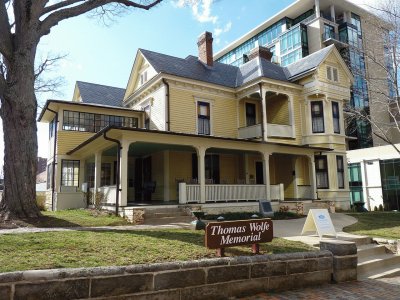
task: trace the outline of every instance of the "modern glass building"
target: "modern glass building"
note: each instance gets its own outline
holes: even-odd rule
[[[369,30],[362,27],[367,23],[362,20],[371,14],[347,0],[298,0],[283,10],[220,51],[214,56],[214,60],[227,64],[238,66],[246,62],[247,56],[254,47],[261,46],[268,47],[273,54],[272,61],[282,66],[286,66],[333,43],[341,54],[354,76],[354,82],[351,93],[351,97],[349,105],[362,111],[369,116],[371,112],[370,107],[371,95],[366,78],[368,78],[365,54],[369,47],[364,33]],[[347,146],[349,150],[366,148],[374,146],[372,130],[370,124],[361,120],[350,120],[347,125],[346,135],[349,136]],[[394,95],[393,87],[388,80],[387,89]],[[390,55],[386,55],[386,64],[391,65]],[[382,43],[382,52],[384,51]]]

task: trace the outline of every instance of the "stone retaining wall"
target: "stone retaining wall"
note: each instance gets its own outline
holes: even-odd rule
[[[234,296],[243,296],[273,290],[286,290],[331,282],[332,273],[341,266],[335,266],[335,261],[331,251],[321,251],[286,254],[246,256],[230,258],[219,258],[193,261],[138,265],[122,267],[110,267],[30,271],[7,273],[0,274],[0,299],[8,299],[13,300],[24,299],[133,299],[137,300],[148,299],[191,299],[224,299]],[[346,263],[346,268],[354,267],[347,265]]]

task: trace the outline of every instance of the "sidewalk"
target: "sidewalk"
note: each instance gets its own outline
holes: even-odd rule
[[[305,299],[331,299],[356,300],[375,299],[396,300],[400,298],[400,277],[396,277],[392,278],[387,278],[381,279],[360,281],[335,284],[330,284],[308,288],[301,289],[290,291],[280,292],[274,293],[270,292],[242,298],[237,298],[235,299],[248,300],[275,300],[282,299],[280,300]]]

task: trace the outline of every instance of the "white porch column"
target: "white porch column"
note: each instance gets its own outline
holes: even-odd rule
[[[196,148],[198,159],[198,179],[200,187],[200,203],[205,203],[206,199],[205,188],[205,158],[206,148],[204,147],[198,147]]]
[[[263,165],[264,181],[266,192],[266,200],[268,200],[268,202],[271,198],[270,183],[269,161],[269,158],[271,154],[272,153],[265,152],[263,154],[262,152],[263,160]]]
[[[101,185],[101,174],[102,156],[102,152],[100,151],[95,153],[95,169],[94,188],[96,193],[97,191],[97,190]]]
[[[331,17],[333,22],[336,22],[335,13],[335,9],[334,5],[331,5],[330,7],[330,11]]]
[[[316,180],[315,161],[314,155],[308,155],[309,160],[310,162],[309,166],[310,166],[309,172],[310,182],[311,187],[312,199],[317,199],[317,195]]]
[[[292,134],[292,138],[294,138],[296,137],[295,126],[294,108],[293,105],[293,97],[292,95],[288,95],[288,99],[289,103],[288,102],[289,114],[290,122]]]
[[[120,182],[120,189],[119,206],[127,206],[128,190],[128,155],[130,142],[124,141],[120,143],[122,148],[120,155],[121,155],[119,168],[120,170],[120,178],[119,176]]]
[[[262,130],[263,130],[262,134],[264,141],[266,141],[268,140],[267,127],[267,121],[266,104],[266,100],[265,91],[262,86],[260,87],[261,97],[262,116]]]
[[[320,16],[320,2],[319,0],[315,0],[315,5],[316,17],[319,18]]]

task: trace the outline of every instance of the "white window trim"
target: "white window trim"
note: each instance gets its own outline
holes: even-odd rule
[[[210,108],[210,132],[209,136],[214,136],[213,123],[213,115],[214,115],[213,111],[214,101],[212,100],[201,98],[195,97],[195,112],[196,112],[195,116],[196,132],[196,133],[194,134],[199,135],[198,130],[198,102],[201,102],[208,103]]]
[[[337,83],[340,82],[339,71],[337,67],[332,65],[327,65],[326,68],[326,79],[331,82]],[[334,80],[334,69],[336,70],[337,76],[337,80]],[[329,79],[328,74],[330,75],[331,79]]]

